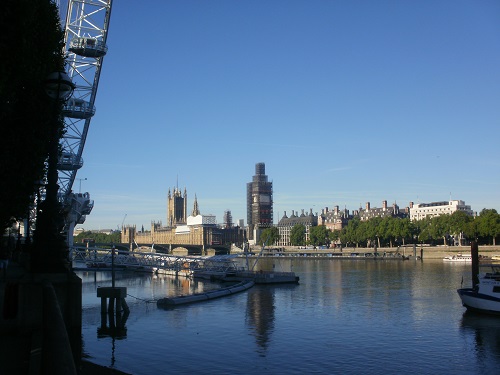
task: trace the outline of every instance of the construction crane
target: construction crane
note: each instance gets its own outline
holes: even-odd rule
[[[127,216],[127,214],[125,214],[121,224],[121,229],[123,232],[124,222]]]

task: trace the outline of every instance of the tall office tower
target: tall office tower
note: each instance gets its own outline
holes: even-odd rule
[[[172,195],[169,188],[168,195],[168,201],[167,224],[170,227],[174,227],[178,225],[185,225],[187,218],[187,193],[185,188],[183,196],[181,192],[177,187],[172,190]]]
[[[265,173],[265,163],[257,163],[255,167],[255,173],[252,182],[247,183],[247,213],[248,235],[249,240],[259,241],[260,231],[264,228],[271,227],[273,224],[273,195],[272,182],[268,182],[268,177]]]

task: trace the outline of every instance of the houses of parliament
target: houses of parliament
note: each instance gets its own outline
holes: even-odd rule
[[[196,196],[195,195],[192,211],[188,217],[188,197],[186,187],[183,192],[177,187],[168,190],[167,207],[167,225],[163,227],[162,222],[151,222],[151,227],[149,231],[137,230],[136,226],[129,226],[122,229],[121,243],[128,243],[132,249],[133,244],[152,246],[158,251],[169,252],[177,248],[183,248],[188,249],[189,254],[196,254],[207,255],[208,249],[212,249],[219,253],[225,253],[229,252],[231,245],[235,244],[241,247],[246,240],[245,229],[232,225],[230,213],[226,212],[223,226],[217,226],[215,215],[201,215]]]

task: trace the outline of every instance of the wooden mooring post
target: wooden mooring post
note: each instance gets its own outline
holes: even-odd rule
[[[123,312],[129,312],[128,306],[125,300],[127,293],[127,287],[97,287],[97,297],[101,297],[101,314],[105,314],[107,313],[112,314],[116,311],[117,312],[121,312],[123,307]]]
[[[97,297],[101,297],[101,326],[98,331],[101,336],[121,337],[126,336],[125,324],[129,315],[130,311],[126,302],[125,299],[127,292],[127,287],[99,287],[97,290]]]
[[[112,287],[97,287],[97,297],[101,299],[101,330],[107,331],[107,317],[109,317],[109,329],[112,330],[116,329],[121,330],[124,326],[130,311],[125,300],[127,293],[127,287],[116,287],[115,284],[114,259],[115,255],[115,249],[113,246],[112,253]]]

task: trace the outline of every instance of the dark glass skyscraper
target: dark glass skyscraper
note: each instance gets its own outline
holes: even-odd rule
[[[268,182],[268,177],[265,173],[265,163],[257,163],[255,167],[255,174],[253,177],[252,182],[247,183],[247,222],[249,231],[248,236],[249,240],[258,240],[260,229],[272,226],[273,224],[273,195],[272,182]]]

